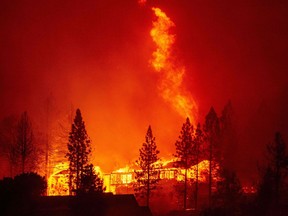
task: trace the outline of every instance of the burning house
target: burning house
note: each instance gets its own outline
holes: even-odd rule
[[[126,167],[114,171],[110,173],[102,173],[99,167],[94,170],[99,173],[103,180],[106,190],[105,192],[111,192],[115,194],[134,194],[133,186],[136,182],[135,177],[135,170],[137,169],[127,166]],[[54,195],[69,195],[69,189],[68,182],[69,170],[68,172],[69,167],[67,163],[63,163],[55,166],[53,174],[49,177],[48,184],[48,194],[53,196]],[[184,176],[185,170],[175,167],[175,160],[169,160],[164,162],[163,161],[161,168],[158,169],[158,178],[161,180],[175,180],[179,182],[184,181]],[[209,166],[209,161],[203,160],[198,164],[199,174],[199,182],[207,182],[207,178]],[[196,173],[196,164],[189,169],[188,174],[188,178],[191,180],[195,179]]]

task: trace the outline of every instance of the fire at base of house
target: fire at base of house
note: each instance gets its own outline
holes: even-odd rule
[[[119,188],[133,188],[134,183],[136,182],[135,177],[135,170],[127,166],[117,170],[110,173],[102,173],[100,167],[95,167],[95,171],[100,174],[104,182],[104,186],[106,187],[106,192],[111,192],[114,194],[119,194]],[[62,163],[55,166],[53,173],[48,180],[48,195],[52,196],[65,195],[69,194],[68,180],[69,174],[69,167],[68,163]],[[174,166],[175,160],[170,160],[162,162],[163,166],[158,170],[158,178],[162,180],[175,180],[179,182],[184,181],[184,175],[185,171],[184,169],[180,169]],[[198,165],[199,175],[198,182],[207,182],[208,180],[209,160],[202,160]],[[188,178],[192,180],[196,178],[196,164],[189,169],[188,174]],[[127,190],[126,193],[128,192],[133,193],[133,190]],[[215,171],[214,178],[218,178]]]

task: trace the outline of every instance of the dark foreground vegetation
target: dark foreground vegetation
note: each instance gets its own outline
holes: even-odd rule
[[[227,169],[223,169],[220,173],[221,178],[217,183],[215,190],[212,194],[211,201],[208,206],[203,206],[197,211],[191,212],[187,214],[189,215],[214,216],[280,216],[288,215],[288,186],[287,182],[288,160],[286,149],[286,145],[280,133],[276,133],[275,136],[274,141],[267,146],[266,156],[267,158],[267,163],[259,166],[259,175],[260,175],[258,183],[255,185],[256,189],[255,193],[244,193],[241,185],[235,172],[230,171]],[[187,215],[186,210],[183,214]]]
[[[18,175],[13,178],[5,178],[0,181],[0,215],[3,216],[85,216],[98,216],[117,215],[122,216],[132,215],[147,216],[152,215],[148,207],[140,207],[133,195],[114,195],[110,193],[104,193],[96,191],[77,193],[77,196],[45,196],[47,185],[45,179],[36,173],[30,173],[25,173]]]
[[[89,193],[79,193],[75,196],[44,196],[46,189],[46,183],[44,178],[35,173],[25,173],[12,178],[5,178],[0,181],[0,200],[1,204],[0,211],[1,215],[6,216],[26,216],[31,215],[38,216],[86,216],[137,215],[153,215],[148,207],[140,207],[133,195],[113,195],[109,193],[87,192]],[[191,216],[195,215],[204,216],[258,216],[287,215],[288,211],[288,199],[286,187],[282,183],[277,192],[277,175],[273,171],[271,164],[263,170],[263,176],[260,182],[256,193],[243,193],[241,186],[235,174],[228,171],[222,174],[225,178],[225,181],[219,182],[217,187],[213,194],[210,207],[206,205],[199,198],[199,209],[176,210],[167,212],[155,212],[154,215],[171,216]],[[151,206],[160,205],[165,205],[169,208],[169,199],[161,199],[161,194],[153,194],[153,198],[158,196],[159,200],[151,199]]]

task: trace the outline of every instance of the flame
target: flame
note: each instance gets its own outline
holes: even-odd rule
[[[126,166],[117,170],[116,170],[112,172],[119,173],[127,173],[132,171],[134,170],[129,167],[131,166],[126,165]]]
[[[69,163],[67,162],[63,162],[65,163],[59,163],[55,165],[53,169],[53,173],[49,176],[47,183],[48,189],[48,194],[49,196],[62,195],[69,195]],[[105,186],[109,184],[109,183],[106,178],[106,185],[104,176],[105,177],[99,166],[94,166],[94,171],[104,180],[104,184]]]
[[[135,177],[135,169],[127,165],[110,173],[103,173],[99,167],[94,167],[95,171],[100,174],[100,176],[103,180],[106,191],[104,192],[111,192],[116,195],[117,191],[117,187],[125,186],[129,186],[133,187],[133,184],[136,182]],[[48,196],[59,195],[69,195],[69,188],[68,184],[69,174],[69,165],[66,161],[66,163],[60,163],[55,166],[53,170],[53,174],[49,177],[48,182]],[[163,180],[163,179],[170,180],[184,181],[185,170],[183,169],[176,168],[172,165],[177,161],[174,159],[168,160],[163,159],[154,163],[159,167],[159,178]],[[198,178],[199,182],[208,182],[209,160],[202,160],[198,165],[198,170],[199,176]],[[195,180],[196,178],[196,165],[189,167],[188,174],[188,179]],[[217,174],[217,169],[212,170],[214,182],[218,181],[220,178]]]
[[[69,174],[68,169],[69,171],[69,166],[68,162],[64,162],[66,163],[60,163],[55,165],[53,169],[53,174],[50,175],[47,182],[48,190],[48,194],[49,196],[58,195],[69,195],[69,184],[68,180],[69,178]]]
[[[151,64],[156,72],[161,73],[162,80],[159,86],[160,94],[164,100],[171,104],[174,109],[184,118],[189,117],[192,123],[195,122],[195,114],[197,111],[197,107],[195,102],[191,95],[183,89],[183,79],[186,70],[184,66],[180,66],[175,63],[175,59],[172,54],[172,48],[176,38],[175,35],[169,32],[172,27],[175,27],[175,25],[171,19],[159,8],[152,8],[157,18],[157,20],[153,22],[153,27],[150,33],[154,43],[156,44],[157,49],[153,52],[152,57]]]

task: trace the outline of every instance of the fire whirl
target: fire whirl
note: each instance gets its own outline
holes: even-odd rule
[[[183,86],[183,78],[186,70],[184,66],[178,66],[175,62],[175,58],[172,54],[172,48],[175,42],[175,36],[169,32],[172,27],[175,27],[175,25],[171,19],[159,8],[152,8],[157,18],[157,20],[153,22],[153,27],[150,34],[157,48],[152,55],[153,57],[151,61],[152,66],[156,72],[160,73],[161,77],[160,85],[158,86],[160,93],[161,97],[172,106],[175,111],[179,113],[183,118],[189,117],[192,123],[195,123],[195,115],[197,112],[197,107],[196,103],[189,92],[186,91]]]

